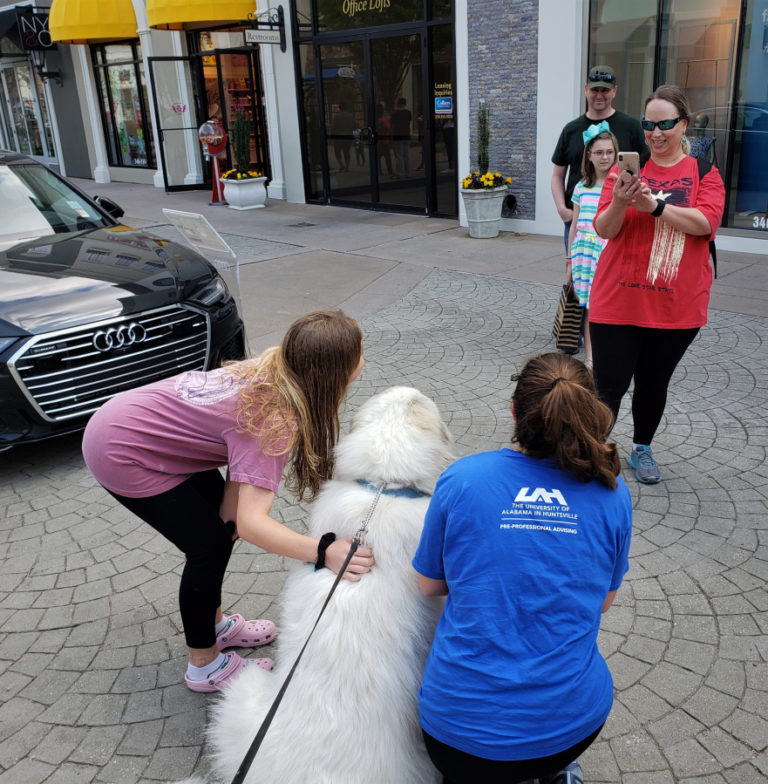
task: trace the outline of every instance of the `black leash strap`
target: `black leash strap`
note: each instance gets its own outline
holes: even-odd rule
[[[333,594],[342,578],[351,559],[360,543],[356,537],[350,545],[350,549],[312,628],[292,667],[284,681],[232,781],[231,784],[243,784],[248,771],[274,717],[297,667],[312,636]]]
[[[386,488],[386,484],[376,488],[376,494],[360,527],[353,538],[349,551],[323,604],[316,620],[290,671],[285,679],[236,773],[230,784],[243,784],[248,771],[274,717],[307,646],[317,626],[348,566],[355,552],[364,541],[368,525],[382,493]]]

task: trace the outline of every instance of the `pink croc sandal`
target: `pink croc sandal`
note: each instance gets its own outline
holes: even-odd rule
[[[228,682],[249,666],[258,666],[268,671],[273,669],[274,663],[271,658],[249,659],[243,658],[234,653],[227,655],[223,665],[204,680],[200,681],[192,680],[185,674],[185,683],[191,691],[207,693],[221,691]]]
[[[272,621],[261,619],[249,621],[239,614],[233,614],[229,619],[229,623],[227,627],[216,639],[217,646],[220,651],[233,647],[254,648],[273,642],[277,634],[276,626]]]

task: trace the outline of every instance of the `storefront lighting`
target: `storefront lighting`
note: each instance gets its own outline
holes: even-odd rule
[[[46,80],[51,78],[55,80],[58,86],[62,86],[62,78],[59,71],[50,71],[46,70],[46,51],[39,49],[30,49],[29,53],[34,67],[41,79]]]

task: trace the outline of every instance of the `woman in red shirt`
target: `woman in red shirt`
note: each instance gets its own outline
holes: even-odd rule
[[[670,379],[681,358],[705,322],[713,274],[709,262],[709,242],[713,239],[723,213],[725,194],[722,178],[714,166],[701,177],[697,160],[688,155],[690,148],[685,135],[691,113],[682,89],[674,85],[661,85],[646,101],[642,124],[652,156],[638,174],[613,170],[604,186],[594,223],[596,234],[609,240],[600,258],[590,295],[590,333],[593,349],[595,378],[599,393],[617,417],[622,399],[634,378],[632,406],[634,437],[629,463],[641,483],[653,484],[662,480],[650,445],[663,416]]]

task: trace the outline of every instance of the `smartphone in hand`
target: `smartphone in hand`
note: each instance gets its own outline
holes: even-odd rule
[[[626,171],[631,175],[639,173],[639,153],[635,152],[620,152],[618,154],[618,170],[620,175],[624,171]]]

